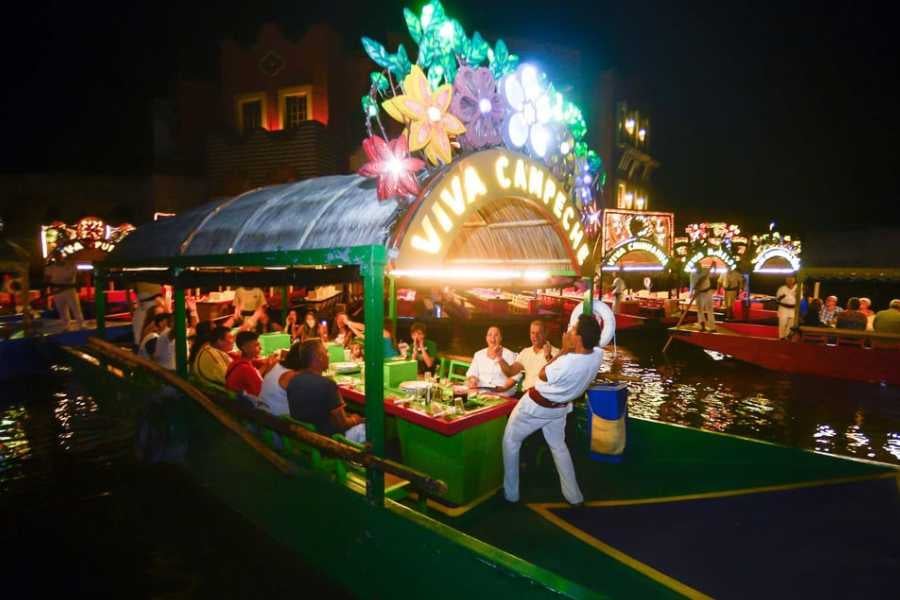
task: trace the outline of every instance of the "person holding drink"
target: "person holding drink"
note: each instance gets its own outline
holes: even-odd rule
[[[466,374],[469,389],[477,388],[484,389],[507,396],[511,396],[515,394],[516,379],[504,374],[499,363],[500,358],[508,364],[516,362],[516,354],[502,346],[502,334],[500,328],[496,326],[490,326],[487,331],[486,338],[487,347],[475,353],[471,364]]]
[[[436,343],[432,340],[426,339],[426,326],[420,322],[414,322],[410,328],[411,346],[406,344],[400,344],[401,353],[406,359],[407,353],[411,351],[410,359],[416,361],[418,373],[421,374],[433,370],[438,361],[437,354],[438,352]]]
[[[503,373],[508,377],[514,377],[524,371],[522,390],[528,391],[537,382],[540,371],[551,359],[559,353],[559,349],[552,346],[547,339],[545,326],[543,321],[535,320],[530,323],[529,333],[532,346],[523,349],[517,356],[515,361],[509,365],[502,357],[497,361]]]

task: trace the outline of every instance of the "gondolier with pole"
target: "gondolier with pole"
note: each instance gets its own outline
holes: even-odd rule
[[[795,320],[795,314],[797,298],[796,280],[794,276],[787,276],[784,284],[776,291],[776,300],[778,304],[777,314],[778,318],[778,331],[779,339],[786,339],[790,336]]]
[[[715,318],[713,312],[713,289],[710,274],[710,268],[703,266],[698,262],[693,273],[691,275],[691,280],[694,296],[697,306],[698,316],[697,318],[700,329],[704,331],[716,332]]]

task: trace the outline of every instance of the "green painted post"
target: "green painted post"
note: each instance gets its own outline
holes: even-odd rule
[[[384,347],[382,334],[384,314],[384,272],[385,260],[383,247],[373,247],[369,261],[361,266],[364,285],[365,331],[365,352],[366,438],[371,446],[371,452],[377,456],[384,456]],[[384,481],[382,473],[372,468],[367,468],[367,496],[370,503],[376,506],[384,506]]]
[[[593,277],[583,277],[582,280],[587,282],[587,290],[585,293],[585,299],[583,305],[583,314],[588,315],[593,315]]]
[[[281,289],[281,296],[282,300],[281,307],[281,323],[282,325],[286,323],[287,317],[289,310],[289,305],[288,286],[284,285]]]
[[[388,310],[388,315],[392,323],[392,329],[391,333],[395,344],[397,340],[397,301],[396,282],[394,277],[390,276],[388,278],[389,286],[388,297],[389,295]]]
[[[187,378],[187,357],[186,334],[185,289],[177,286],[174,289],[174,314],[175,344],[176,372],[183,378]]]
[[[95,269],[94,274],[95,302],[95,307],[96,329],[97,334],[101,339],[105,339],[106,335],[105,319],[106,303],[105,289],[106,283],[106,279],[105,272],[100,269]]]

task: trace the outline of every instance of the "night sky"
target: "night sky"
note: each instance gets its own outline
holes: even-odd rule
[[[820,228],[898,224],[900,114],[897,89],[898,59],[895,19],[885,8],[865,3],[821,3],[763,7],[750,3],[725,7],[722,3],[564,2],[447,0],[445,7],[470,32],[481,29],[492,43],[497,35],[579,47],[587,70],[615,67],[624,75],[639,78],[652,104],[653,154],[661,163],[651,208],[675,210],[680,226],[694,220],[727,220],[758,228],[775,219],[783,231],[804,232]],[[177,76],[215,78],[217,41],[227,36],[250,42],[263,22],[278,21],[289,35],[300,35],[309,24],[325,20],[345,35],[350,46],[362,33],[384,41],[389,31],[404,32],[401,9],[405,4],[418,11],[422,3],[374,0],[368,4],[288,2],[222,2],[187,7],[158,2],[118,3],[102,10],[87,3],[63,2],[28,3],[7,7],[1,57],[5,80],[1,116],[5,140],[0,157],[0,172],[78,171],[96,173],[139,173],[148,169],[150,135],[149,100],[162,95]],[[544,65],[553,80],[553,65]]]

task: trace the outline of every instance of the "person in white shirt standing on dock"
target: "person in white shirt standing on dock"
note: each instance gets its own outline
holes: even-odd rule
[[[620,305],[625,296],[626,288],[626,284],[619,274],[616,274],[613,280],[611,290],[613,298],[613,303],[612,307],[615,314],[620,314]]]
[[[794,326],[795,312],[797,298],[796,297],[797,292],[796,281],[793,276],[787,276],[785,285],[780,286],[776,293],[776,299],[778,303],[778,308],[777,310],[779,339],[786,339],[790,336],[792,327]]]
[[[595,347],[599,343],[601,332],[600,325],[594,317],[589,315],[580,315],[574,328],[564,334],[560,353],[540,371],[537,383],[523,395],[513,410],[506,425],[502,443],[504,464],[504,495],[507,501],[515,502],[519,501],[519,454],[522,443],[530,435],[540,428],[550,448],[559,477],[563,496],[571,505],[580,505],[585,500],[578,485],[571,456],[565,441],[565,430],[567,417],[572,411],[572,402],[582,396],[595,377],[602,363],[602,351]]]
[[[713,290],[709,267],[704,267],[698,262],[693,273],[691,275],[691,282],[697,307],[697,320],[701,330],[705,331],[716,332],[715,318],[713,311]]]

